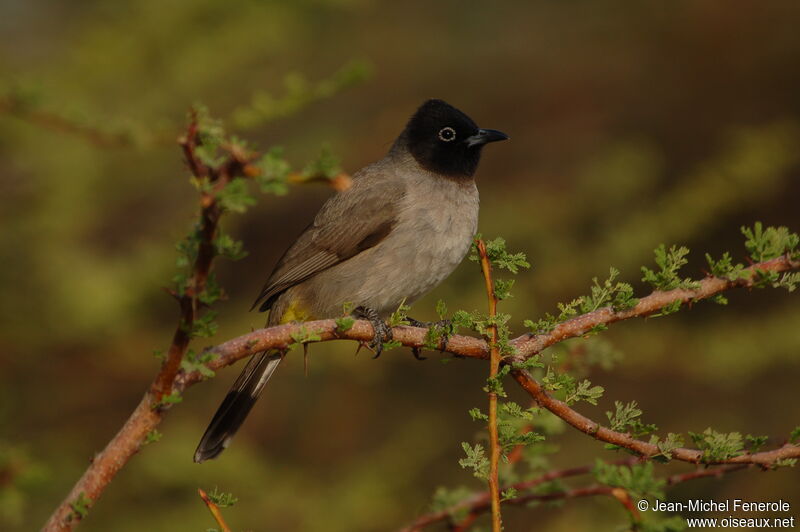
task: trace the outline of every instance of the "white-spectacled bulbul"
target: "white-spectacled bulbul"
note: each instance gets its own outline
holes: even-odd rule
[[[507,139],[507,135],[499,131],[479,128],[467,115],[441,100],[433,99],[424,103],[414,114],[385,157],[353,174],[351,187],[329,198],[314,219],[279,261],[253,305],[261,311],[270,310],[267,326],[340,316],[344,303],[355,304],[358,316],[370,319],[376,331],[376,349],[380,347],[386,327],[382,320],[403,302],[410,304],[443,281],[463,259],[477,230],[479,199],[474,177],[484,144]],[[252,357],[215,414],[197,448],[193,459],[198,463],[217,456],[226,448],[282,360],[281,353],[266,350]]]

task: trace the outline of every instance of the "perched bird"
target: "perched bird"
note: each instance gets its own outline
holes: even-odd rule
[[[289,322],[338,317],[345,303],[355,304],[355,315],[369,319],[375,330],[374,348],[379,349],[390,331],[383,320],[403,302],[411,303],[443,281],[463,259],[477,230],[479,198],[474,178],[484,144],[507,139],[507,135],[499,131],[479,128],[467,115],[442,100],[432,99],[422,104],[414,114],[385,157],[354,174],[351,187],[327,199],[313,221],[280,259],[252,307],[270,311],[267,327]],[[264,351],[252,357],[218,409],[197,448],[193,460],[198,463],[217,456],[225,449],[282,360],[279,351]]]

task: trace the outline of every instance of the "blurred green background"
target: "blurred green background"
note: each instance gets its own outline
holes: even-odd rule
[[[509,132],[512,141],[488,147],[477,177],[482,199],[480,230],[488,237],[505,236],[512,249],[526,252],[534,268],[518,277],[515,297],[502,307],[513,314],[513,328],[586,291],[592,276],[604,277],[612,264],[641,290],[639,269],[660,242],[693,248],[687,275],[702,276],[702,252],[744,254],[738,227],[758,221],[800,229],[800,40],[797,35],[800,4],[792,1],[530,2],[315,0],[298,1],[70,2],[4,0],[0,5],[0,88],[5,106],[0,125],[0,456],[15,467],[13,486],[0,476],[0,530],[37,529],[136,404],[158,366],[151,353],[168,345],[178,308],[162,290],[174,272],[174,244],[187,229],[197,204],[175,143],[189,105],[200,100],[231,129],[263,149],[280,144],[299,166],[327,142],[348,172],[381,157],[416,106],[428,97],[442,97],[469,113],[480,125]],[[190,460],[199,437],[239,367],[191,389],[162,425],[163,440],[133,457],[80,527],[86,531],[203,530],[214,525],[195,492],[196,486],[233,491],[241,500],[224,514],[234,529],[289,531],[393,530],[425,510],[437,485],[483,487],[458,465],[460,442],[472,440],[479,430],[466,411],[484,403],[485,365],[472,361],[443,365],[436,354],[422,364],[401,348],[372,361],[365,352],[353,358],[353,343],[312,346],[309,377],[295,352],[221,460],[197,465]],[[647,421],[673,432],[716,430],[771,435],[776,446],[800,420],[800,314],[797,295],[772,290],[730,293],[727,308],[704,302],[673,316],[616,324],[603,336],[626,356],[612,371],[595,370],[590,378],[607,389],[598,407],[580,406],[579,410],[601,421],[615,400],[639,400]],[[287,197],[267,196],[245,216],[226,218],[226,228],[244,241],[251,255],[239,263],[218,262],[218,272],[231,298],[220,306],[219,342],[263,325],[264,316],[246,311],[275,261],[332,191],[311,185],[293,188]],[[669,491],[672,501],[692,497],[789,500],[800,518],[800,477],[796,468],[770,473],[752,471],[685,484]],[[584,498],[559,508],[508,508],[507,530],[617,530],[627,518],[616,501]],[[413,307],[417,319],[432,319],[435,300],[445,298],[450,308],[485,308],[478,268],[466,262],[447,282]],[[617,456],[573,430],[557,436],[556,468]],[[111,145],[68,131],[52,116],[101,132]],[[685,464],[660,469],[665,473],[688,470]]]

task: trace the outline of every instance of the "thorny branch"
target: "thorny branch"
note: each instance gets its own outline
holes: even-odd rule
[[[201,305],[199,295],[204,291],[215,253],[214,242],[221,210],[214,193],[219,190],[248,164],[254,155],[243,153],[239,150],[228,148],[226,161],[217,167],[208,167],[202,164],[196,156],[195,151],[199,144],[197,115],[193,114],[186,135],[179,140],[185,156],[187,165],[196,178],[208,178],[211,188],[201,194],[200,244],[187,288],[183,294],[173,293],[180,305],[180,315],[173,338],[162,366],[146,393],[121,429],[110,441],[103,450],[94,457],[90,465],[44,526],[45,531],[63,531],[73,529],[81,519],[81,514],[72,510],[77,501],[84,501],[89,507],[96,501],[116,474],[141,447],[162,419],[168,404],[163,399],[172,395],[182,360],[186,353],[191,337],[191,330]]]
[[[489,400],[488,421],[488,428],[490,449],[489,460],[489,475],[488,480],[493,532],[501,532],[502,526],[500,499],[499,472],[500,448],[497,421],[497,405],[498,401],[497,392],[490,387],[488,391]],[[494,288],[491,263],[483,239],[476,239],[476,243],[488,301],[488,315],[490,320],[496,318],[498,301]],[[501,362],[501,357],[497,343],[498,339],[498,329],[496,324],[489,326],[489,340],[490,364],[489,383],[497,378]]]

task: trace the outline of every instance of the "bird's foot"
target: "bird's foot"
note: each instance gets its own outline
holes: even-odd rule
[[[374,333],[373,339],[368,346],[375,354],[373,358],[377,358],[381,355],[383,347],[383,343],[393,339],[392,329],[383,321],[375,310],[367,307],[360,306],[355,309],[353,313],[356,317],[365,319],[369,321],[373,327]]]
[[[446,319],[437,321],[427,322],[420,321],[409,317],[405,318],[411,326],[417,327],[428,328],[428,333],[426,336],[426,341],[431,340],[436,340],[439,351],[446,350],[450,336],[453,334],[453,328],[452,321]],[[414,357],[419,360],[424,360],[427,358],[421,356],[421,348],[415,346],[412,350]]]

